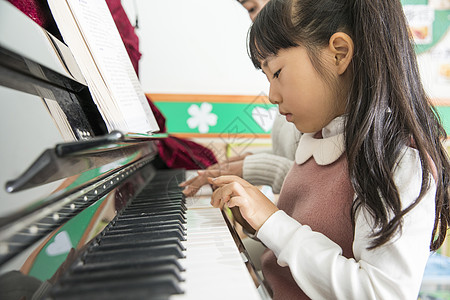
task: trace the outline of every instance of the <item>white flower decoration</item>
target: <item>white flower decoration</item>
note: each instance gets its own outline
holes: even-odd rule
[[[188,112],[191,117],[187,121],[187,125],[192,129],[198,127],[199,133],[207,133],[209,130],[209,126],[216,126],[218,117],[215,113],[211,113],[212,109],[212,104],[205,102],[200,105],[200,107],[194,103],[188,108]]]

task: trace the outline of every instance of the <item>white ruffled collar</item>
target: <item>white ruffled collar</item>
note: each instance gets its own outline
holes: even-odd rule
[[[305,133],[301,136],[295,156],[295,162],[298,164],[304,164],[312,155],[318,165],[327,165],[332,163],[338,159],[344,152],[344,128],[345,116],[341,116],[334,119],[326,126],[322,130],[322,138],[313,138],[317,133]]]

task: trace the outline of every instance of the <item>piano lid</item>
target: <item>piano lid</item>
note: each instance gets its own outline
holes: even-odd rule
[[[153,142],[136,143],[116,132],[106,136],[106,127],[75,64],[68,66],[63,62],[70,62],[71,52],[65,45],[53,37],[7,1],[0,1],[0,138],[1,144],[0,167],[0,202],[2,206],[0,213],[0,256],[8,254],[10,249],[6,241],[16,233],[39,219],[42,214],[47,215],[71,199],[68,195],[96,181],[99,182],[113,173],[125,169],[143,159],[150,159],[156,154]],[[56,126],[55,116],[70,127],[74,135],[69,144],[64,137],[60,127]],[[57,116],[51,114],[52,108],[56,108]]]

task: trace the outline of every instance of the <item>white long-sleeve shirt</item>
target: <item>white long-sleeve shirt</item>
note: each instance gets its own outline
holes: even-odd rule
[[[368,250],[372,240],[370,235],[373,231],[373,219],[366,210],[360,209],[357,213],[352,248],[355,259],[342,256],[342,249],[325,235],[311,230],[309,226],[301,224],[281,210],[273,214],[263,225],[256,236],[277,256],[277,263],[281,266],[288,266],[294,279],[300,288],[312,299],[417,299],[423,273],[429,254],[429,249],[435,216],[435,197],[436,187],[433,179],[430,188],[420,203],[404,217],[402,232],[389,242],[373,250]],[[394,170],[394,180],[399,191],[403,209],[408,206],[418,197],[421,188],[422,170],[418,151],[412,148],[406,146]],[[313,141],[311,134],[304,134],[300,140],[299,149],[296,156],[296,163],[307,160],[312,156],[324,163],[331,163],[343,154],[343,145],[332,147],[325,144],[331,139],[336,146],[336,141],[342,141],[342,119],[337,118],[322,130],[323,142]]]

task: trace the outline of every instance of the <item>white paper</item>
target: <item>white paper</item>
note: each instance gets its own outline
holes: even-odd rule
[[[145,133],[157,131],[159,128],[148,104],[119,33],[105,1],[101,0],[51,0],[49,4],[62,35],[74,55],[87,82],[92,95],[104,119],[109,131],[117,129],[126,132]],[[68,20],[71,14],[74,20]]]

